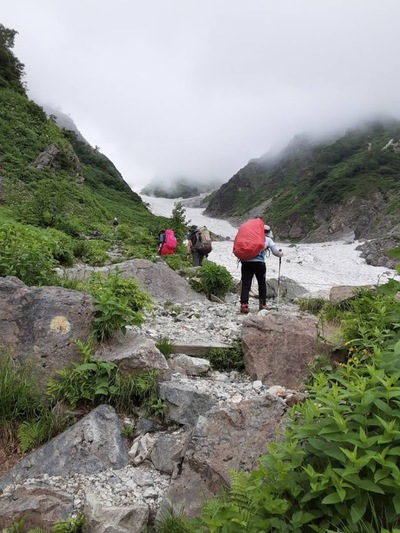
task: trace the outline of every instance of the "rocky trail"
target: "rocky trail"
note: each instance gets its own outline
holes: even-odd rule
[[[271,302],[271,310],[257,312],[257,301],[249,303],[254,312],[247,316],[238,314],[238,294],[229,294],[225,301],[211,301],[190,289],[185,281],[163,265],[136,260],[117,265],[128,276],[135,267],[143,284],[151,288],[155,306],[145,313],[143,326],[127,328],[128,343],[138,336],[153,344],[165,337],[174,347],[174,354],[165,361],[160,382],[160,396],[169,406],[169,424],[165,425],[143,418],[119,420],[112,408],[100,406],[64,433],[20,460],[15,466],[0,478],[0,525],[6,524],[5,517],[18,517],[21,510],[41,507],[40,514],[50,522],[61,516],[76,516],[83,512],[95,531],[142,531],[171,504],[178,509],[186,508],[190,514],[199,510],[201,492],[212,496],[215,486],[201,469],[207,468],[224,483],[228,482],[228,470],[232,468],[252,468],[267,442],[274,434],[286,409],[286,402],[291,402],[297,393],[273,383],[267,383],[245,372],[224,372],[212,370],[205,356],[212,347],[223,348],[241,340],[243,325],[253,319],[267,319],[270,313],[289,316],[296,312],[297,305],[282,302],[279,309]],[[94,466],[81,458],[88,446],[102,464]],[[225,442],[228,434],[231,441],[229,448],[237,449],[237,456],[226,457]],[[243,451],[254,438],[254,450],[244,458]],[[129,428],[130,439],[121,439],[121,428]],[[152,282],[163,276],[173,276],[174,282],[164,277],[159,287]],[[236,416],[245,417],[246,423],[237,425]],[[114,440],[104,442],[104,435],[115,435]],[[203,465],[199,472],[192,466],[200,461]],[[52,510],[56,501],[60,511],[57,516]],[[189,491],[188,486],[198,487],[197,495]],[[173,294],[165,293],[165,287],[172,287]],[[117,346],[112,354],[118,358]],[[132,512],[137,519],[131,521]],[[260,432],[265,436],[260,441]]]

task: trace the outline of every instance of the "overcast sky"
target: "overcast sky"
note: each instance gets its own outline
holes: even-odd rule
[[[350,127],[359,120],[380,113],[400,118],[400,0],[127,0],[0,0],[0,23],[17,31],[14,52],[25,67],[29,98],[55,106],[71,117],[85,138],[113,161],[131,187],[138,191],[153,178],[168,180],[182,175],[197,180],[226,182],[251,159],[283,146],[297,133],[319,133]]]

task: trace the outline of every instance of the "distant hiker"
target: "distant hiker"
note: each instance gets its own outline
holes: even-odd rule
[[[240,312],[246,314],[249,312],[248,302],[253,276],[257,279],[259,294],[259,310],[266,309],[266,269],[265,258],[267,250],[271,250],[272,254],[278,257],[283,257],[283,252],[276,245],[272,239],[273,235],[270,226],[264,225],[262,219],[252,219],[241,225],[234,242],[234,253],[241,261],[241,281]]]
[[[209,254],[212,250],[212,244],[209,230],[205,226],[199,227],[196,225],[192,225],[187,235],[188,242],[187,245],[187,257],[189,258],[191,254],[194,267],[201,266],[203,261],[204,257],[208,257]]]
[[[174,254],[177,246],[177,240],[174,234],[173,230],[169,229],[159,231],[158,236],[158,242],[157,253],[160,255],[169,255]]]
[[[116,230],[116,226],[117,227],[119,223],[117,218],[115,217],[113,220],[112,225]]]

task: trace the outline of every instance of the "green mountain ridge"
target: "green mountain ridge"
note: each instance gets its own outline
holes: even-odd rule
[[[112,162],[96,148],[89,145],[82,137],[71,119],[67,130],[63,126],[65,117],[61,117],[59,124],[48,108],[49,117],[43,108],[28,98],[23,80],[24,66],[14,55],[12,50],[17,32],[6,28],[0,24],[0,240],[3,250],[10,246],[10,234],[17,235],[25,231],[32,233],[34,241],[46,243],[48,239],[57,241],[56,249],[62,243],[68,243],[68,254],[97,265],[109,260],[108,254],[116,247],[122,260],[132,257],[149,258],[154,254],[158,230],[167,224],[169,219],[153,215],[138,194],[134,192]],[[0,275],[13,273],[2,264],[0,254]],[[119,223],[117,232],[112,226],[113,217],[118,217]]]
[[[232,178],[209,197],[206,215],[224,218],[239,223],[246,218],[251,210],[272,224],[280,239],[318,241],[340,237],[354,231],[356,238],[369,238],[387,235],[400,221],[400,121],[392,119],[371,122],[350,130],[345,135],[328,142],[314,142],[304,136],[298,136],[277,156],[254,159],[236,173]]]

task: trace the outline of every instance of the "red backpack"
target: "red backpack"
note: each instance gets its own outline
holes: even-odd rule
[[[170,255],[174,253],[176,249],[177,245],[177,240],[172,229],[166,229],[165,232],[165,239],[163,244],[161,248],[160,255]]]
[[[237,234],[234,240],[233,249],[234,256],[243,261],[249,260],[254,258],[264,249],[265,243],[264,222],[259,218],[255,218],[247,221],[240,226]]]

